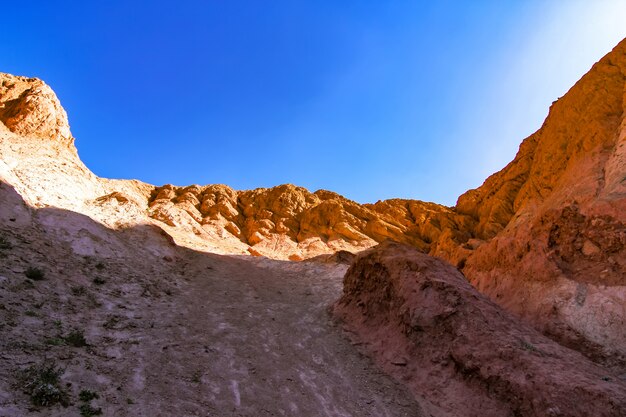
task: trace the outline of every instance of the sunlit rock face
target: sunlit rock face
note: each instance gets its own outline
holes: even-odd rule
[[[175,228],[184,228],[199,236],[211,239],[212,235],[221,232],[233,241],[237,240],[247,247],[248,253],[276,258],[300,260],[341,250],[360,251],[387,239],[408,243],[428,253],[432,242],[438,240],[447,226],[457,232],[453,210],[437,204],[406,200],[390,200],[369,205],[361,205],[332,192],[321,190],[312,193],[301,187],[288,184],[270,188],[264,188],[247,191],[236,191],[224,185],[177,187],[169,185],[156,188],[149,201],[149,216]]]
[[[626,124],[624,119],[626,75],[626,42],[622,41],[616,48],[593,67],[568,93],[553,104],[543,127],[523,142],[515,159],[501,171],[491,176],[480,188],[467,192],[459,198],[456,211],[470,216],[477,222],[472,234],[486,242],[468,257],[463,272],[477,288],[508,309],[528,319],[544,331],[571,346],[600,356],[608,350],[626,354],[626,332],[624,326],[626,315]]]
[[[155,186],[136,181],[110,180],[97,177],[79,160],[64,110],[50,88],[39,79],[0,74],[0,178],[14,187],[30,206],[54,206],[79,212],[115,229],[150,222],[166,231],[177,244],[198,250],[231,254],[260,255],[278,259],[301,260],[342,250],[358,253],[388,239],[404,243],[456,265],[479,290],[510,311],[530,321],[542,331],[598,360],[620,361],[620,355],[626,354],[626,334],[623,323],[626,318],[626,123],[624,119],[626,64],[626,42],[621,43],[586,74],[566,95],[554,103],[542,128],[523,142],[515,159],[504,169],[488,178],[483,185],[462,195],[454,208],[412,200],[393,199],[362,205],[327,190],[312,192],[292,184],[239,192],[225,185]]]
[[[0,72],[0,120],[11,132],[23,136],[34,136],[47,140],[52,139],[69,145],[72,141],[67,115],[52,89],[39,79],[15,76]]]

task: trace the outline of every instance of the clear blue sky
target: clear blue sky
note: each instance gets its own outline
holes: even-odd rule
[[[626,34],[626,1],[364,1],[98,1],[47,1],[3,3],[3,22],[0,28],[0,71],[42,78],[55,89],[68,113],[81,159],[98,175],[115,178],[136,178],[154,184],[173,183],[177,185],[223,183],[241,190],[292,183],[312,189],[329,189],[364,203],[392,197],[414,198],[453,205],[461,192],[480,185],[489,174],[503,167],[514,155],[521,140],[540,126],[551,102],[560,96]]]

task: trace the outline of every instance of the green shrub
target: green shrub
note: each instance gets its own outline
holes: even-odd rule
[[[69,406],[69,394],[60,385],[60,377],[64,371],[56,366],[53,362],[45,362],[41,364],[32,366],[22,371],[18,378],[18,387],[22,389],[25,394],[29,395],[33,404],[37,406],[51,406],[58,403],[64,406]]]
[[[0,236],[0,250],[7,250],[12,248],[12,245],[9,240],[2,236]]]
[[[90,417],[100,415],[102,414],[102,409],[100,408],[95,408],[93,407],[89,404],[82,404],[79,408],[81,417]]]
[[[95,277],[92,282],[97,285],[102,285],[106,283],[106,280],[100,277]]]
[[[55,338],[48,338],[44,340],[44,343],[48,345],[56,346],[60,346],[64,344],[64,339],[57,337]]]
[[[86,292],[86,290],[84,286],[74,286],[76,287],[71,287],[71,293],[75,296],[81,296],[85,294]]]

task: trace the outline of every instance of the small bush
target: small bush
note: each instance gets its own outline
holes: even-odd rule
[[[79,394],[79,400],[85,402],[89,402],[94,399],[98,399],[99,395],[95,392],[88,390],[81,390]]]
[[[89,404],[82,404],[79,408],[81,417],[90,417],[100,415],[102,415],[102,409],[100,408],[95,408],[93,407]]]
[[[26,277],[32,280],[37,281],[42,280],[46,277],[44,271],[36,267],[28,267],[24,273]]]
[[[79,347],[83,347],[88,346],[87,342],[84,336],[84,331],[76,329],[71,331],[68,335],[64,337],[65,342],[70,346]]]
[[[105,269],[105,265],[101,262],[98,262],[95,266],[95,267],[97,270],[101,270]]]
[[[44,343],[48,345],[55,346],[60,346],[64,344],[64,339],[56,337],[57,338],[49,338],[45,339]]]
[[[194,383],[200,383],[201,381],[202,376],[202,372],[198,370],[197,370],[192,374],[191,381]]]
[[[56,366],[53,362],[45,362],[41,364],[32,366],[22,371],[18,378],[18,387],[22,389],[25,394],[29,395],[33,404],[37,406],[51,406],[58,403],[66,407],[69,405],[69,394],[60,385],[60,377],[64,371]]]

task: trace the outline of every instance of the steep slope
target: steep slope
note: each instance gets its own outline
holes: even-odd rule
[[[425,402],[419,404],[406,389],[372,366],[369,360],[358,353],[326,314],[327,305],[339,296],[344,266],[285,262],[249,257],[223,256],[194,251],[174,245],[158,227],[146,225],[114,230],[75,212],[53,208],[31,208],[10,186],[0,181],[0,404],[0,416],[71,417],[97,415],[121,417],[150,416],[346,416],[397,417],[447,416]]]
[[[570,345],[592,354],[602,355],[606,350],[626,354],[626,169],[626,121],[623,116],[626,105],[626,41],[622,41],[615,49],[600,61],[563,97],[554,103],[542,128],[523,142],[516,157],[506,168],[490,177],[480,188],[467,192],[459,198],[455,211],[471,216],[477,224],[472,230],[475,237],[488,242],[479,247],[467,260],[463,272],[477,288],[508,309],[528,319],[545,332]]]
[[[12,185],[32,207],[45,207],[49,206],[67,209],[88,215],[105,224],[116,227],[146,223],[145,202],[153,187],[136,181],[120,181],[98,178],[80,160],[71,135],[66,114],[52,90],[40,80],[0,73],[0,170],[0,179]]]

